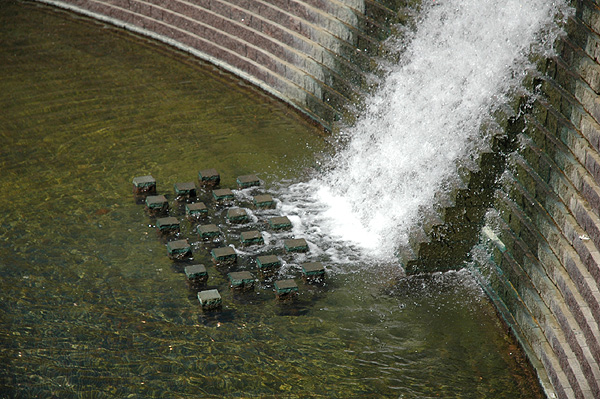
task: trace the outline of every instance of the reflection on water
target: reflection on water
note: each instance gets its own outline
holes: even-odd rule
[[[268,284],[262,284],[250,297],[235,297],[225,287],[226,277],[209,265],[210,284],[221,289],[225,305],[221,313],[202,314],[194,293],[187,290],[181,270],[169,261],[149,219],[131,197],[131,178],[151,173],[158,180],[158,190],[172,199],[173,183],[194,180],[199,169],[214,167],[222,173],[222,186],[234,188],[235,176],[256,172],[268,188],[282,181],[299,181],[316,163],[315,155],[330,151],[319,133],[295,114],[242,83],[190,59],[121,32],[68,14],[11,0],[0,0],[0,184],[3,208],[0,233],[0,279],[1,397],[167,397],[396,397],[529,398],[541,397],[521,356],[478,287],[464,272],[416,278],[391,286],[389,270],[365,270],[356,265],[354,273],[331,273],[325,287],[300,285],[301,296],[293,306],[278,305]],[[209,264],[207,250],[196,244],[196,260]],[[297,274],[298,259],[289,258],[284,273]],[[253,268],[251,252],[240,259],[239,268]],[[182,235],[193,239],[189,225],[184,223]]]

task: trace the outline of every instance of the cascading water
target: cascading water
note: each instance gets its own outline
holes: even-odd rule
[[[530,68],[532,55],[547,55],[560,29],[556,21],[569,13],[564,2],[541,0],[437,0],[423,5],[422,19],[410,42],[398,48],[406,47],[398,64],[390,67],[377,92],[366,100],[364,111],[356,124],[342,133],[349,141],[333,158],[329,171],[307,183],[298,184],[280,195],[284,200],[283,208],[287,214],[296,214],[296,232],[309,237],[317,252],[341,262],[348,259],[348,251],[337,250],[351,245],[359,249],[351,256],[392,263],[396,249],[407,242],[410,229],[418,222],[422,210],[434,207],[435,194],[457,175],[457,167],[474,162],[487,140],[482,127],[496,107],[506,102],[519,86]]]

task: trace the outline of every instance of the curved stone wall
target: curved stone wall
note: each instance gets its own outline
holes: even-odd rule
[[[402,14],[394,12],[382,2],[357,0],[144,0],[39,0],[39,1],[75,11],[157,39],[219,66],[247,80],[296,108],[326,128],[330,128],[333,121],[342,118],[348,109],[359,100],[358,94],[366,85],[364,72],[371,69],[373,56],[380,53],[381,40],[389,36],[391,23],[397,22]],[[388,6],[397,8],[393,2]]]
[[[509,120],[515,134],[517,151],[510,155],[508,171],[502,177],[500,189],[495,193],[493,202],[496,212],[491,213],[482,235],[492,259],[477,258],[482,283],[529,353],[530,358],[541,372],[540,377],[550,397],[569,398],[600,398],[600,390],[600,135],[600,8],[591,0],[577,1],[576,15],[569,21],[568,34],[557,45],[558,57],[539,62],[539,75],[531,78],[530,89],[538,94],[534,101],[521,102],[521,116]]]

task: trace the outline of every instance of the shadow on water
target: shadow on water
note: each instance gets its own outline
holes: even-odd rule
[[[517,350],[482,293],[465,272],[443,278],[443,285],[433,276],[386,288],[386,273],[355,265],[353,273],[330,273],[323,286],[309,286],[298,278],[299,296],[292,304],[276,302],[272,282],[259,282],[253,293],[238,295],[228,289],[227,275],[211,265],[209,248],[199,241],[188,221],[182,223],[182,235],[194,243],[194,261],[205,264],[210,275],[206,288],[218,288],[224,298],[221,312],[202,312],[195,293],[187,288],[182,268],[168,259],[164,243],[157,238],[155,223],[131,197],[131,178],[151,173],[158,180],[158,191],[172,198],[174,183],[195,180],[199,169],[214,167],[222,173],[222,186],[234,188],[236,176],[257,172],[267,188],[276,182],[300,180],[314,164],[316,155],[330,150],[316,129],[294,113],[240,81],[182,55],[117,30],[64,12],[10,0],[0,0],[0,161],[3,216],[0,221],[0,397],[140,397],[272,397],[535,398],[541,395],[535,384],[522,383],[532,373],[515,354]],[[282,277],[299,277],[300,256],[286,257]],[[253,271],[255,249],[245,248],[235,268]],[[240,239],[236,231],[222,238],[226,246]],[[273,233],[268,244],[275,248],[281,240]],[[210,217],[222,217],[214,208]]]

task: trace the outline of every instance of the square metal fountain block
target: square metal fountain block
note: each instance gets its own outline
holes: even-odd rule
[[[297,239],[288,239],[284,240],[284,246],[286,251],[289,252],[308,252],[309,248],[307,243],[305,239],[301,238]]]
[[[246,231],[241,233],[240,239],[243,245],[260,245],[264,244],[264,240],[262,234],[258,231],[255,230],[251,231]]]
[[[251,273],[247,271],[243,271],[239,272],[232,272],[228,273],[228,276],[230,284],[230,288],[237,290],[249,290],[254,288],[255,280]]]
[[[230,264],[234,263],[237,259],[237,255],[233,247],[225,246],[227,247],[214,248],[211,252],[212,257],[214,262],[218,264]]]
[[[138,195],[145,194],[156,194],[156,181],[151,175],[136,177],[133,180],[133,193]]]
[[[182,239],[184,240],[179,240],[171,241],[167,243],[167,249],[169,258],[176,260],[181,260],[186,259],[192,256],[192,249],[187,239]]]
[[[220,184],[220,174],[214,169],[208,169],[204,170],[200,170],[198,174],[198,179],[201,185],[205,187],[214,187]]]
[[[180,223],[178,219],[174,217],[163,217],[165,218],[160,218],[156,220],[156,225],[159,231],[164,234],[172,234],[180,232]]]
[[[302,274],[305,281],[309,282],[318,281],[322,280],[325,276],[325,268],[321,262],[310,262],[302,264]]]
[[[234,197],[234,193],[229,189],[225,188],[225,189],[212,190],[213,197],[215,200],[220,201],[233,201]]]
[[[183,268],[187,278],[188,284],[191,287],[198,286],[204,284],[208,279],[208,274],[206,269],[204,265],[200,264],[192,265]]]
[[[271,228],[275,230],[285,230],[290,229],[292,228],[292,224],[288,217],[284,216],[279,216],[281,217],[274,217],[268,220],[268,222]]]
[[[274,286],[275,291],[277,299],[282,300],[292,298],[298,294],[298,287],[296,283],[293,279],[287,279],[275,281]]]
[[[245,223],[249,221],[249,217],[245,209],[241,208],[231,208],[227,210],[226,218],[231,222],[234,223]]]
[[[196,192],[196,187],[194,183],[192,182],[185,182],[183,183],[175,183],[174,188],[176,196],[181,196],[190,197],[188,198],[196,197],[197,193]]]
[[[275,203],[271,195],[267,194],[261,194],[263,195],[258,195],[253,198],[253,203],[255,207],[265,209],[271,209],[275,207]]]
[[[210,310],[217,309],[222,306],[222,299],[217,289],[213,289],[211,290],[199,291],[197,295],[203,310]]]
[[[191,221],[195,221],[208,216],[208,210],[206,206],[203,202],[196,202],[198,203],[186,204],[185,209],[187,219]]]
[[[216,237],[220,235],[220,231],[218,227],[214,224],[206,224],[208,225],[204,225],[198,226],[196,230],[198,234],[201,239],[211,239]]]
[[[246,175],[237,177],[237,183],[239,188],[242,189],[260,185],[260,181],[257,176],[252,174],[253,175]]]

